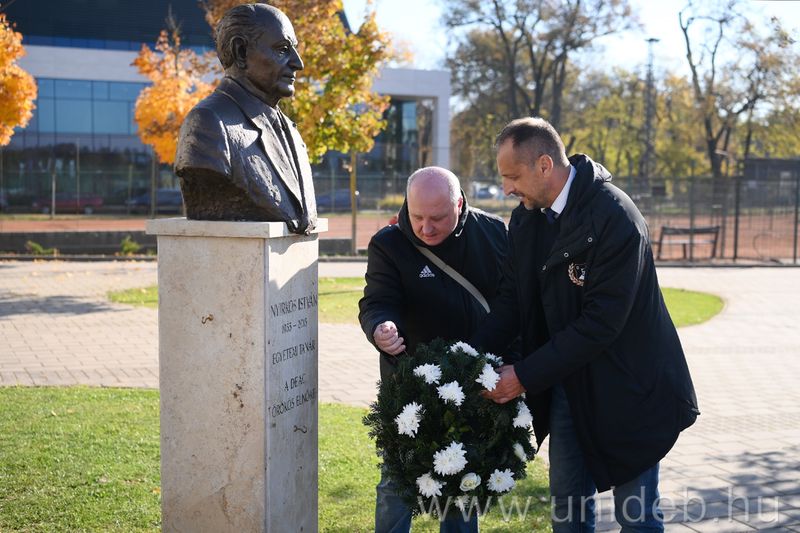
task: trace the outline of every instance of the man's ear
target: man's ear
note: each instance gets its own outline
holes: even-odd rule
[[[459,196],[457,204],[458,211],[460,212],[463,206],[463,196]]]
[[[232,55],[234,60],[234,64],[241,70],[245,70],[247,66],[247,41],[244,37],[236,35],[232,38],[230,43]]]
[[[543,175],[548,176],[552,171],[554,167],[554,163],[551,157],[547,154],[543,154],[537,162],[537,165],[541,171]]]

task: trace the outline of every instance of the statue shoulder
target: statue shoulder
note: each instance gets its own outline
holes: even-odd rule
[[[210,169],[220,174],[226,175],[230,174],[230,147],[224,119],[218,107],[208,104],[211,97],[207,97],[192,109],[187,115],[182,124],[176,153],[175,166],[176,173],[180,176],[184,174],[186,170],[195,168]]]

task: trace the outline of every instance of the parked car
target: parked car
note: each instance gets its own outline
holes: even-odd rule
[[[98,208],[103,206],[103,197],[93,194],[81,194],[79,198],[75,193],[69,193],[56,193],[55,200],[55,207],[56,213],[68,214],[80,211],[86,214],[92,214]],[[32,204],[33,209],[46,214],[50,213],[53,198],[49,195],[36,199]]]
[[[156,192],[156,212],[180,212],[183,207],[183,201],[180,189],[158,189]],[[127,200],[126,205],[131,208],[131,212],[149,212],[151,203],[151,195],[149,191]]]
[[[481,185],[475,188],[474,197],[476,199],[490,199],[497,198],[501,190],[498,186],[494,185]]]
[[[328,212],[342,212],[351,210],[351,202],[350,189],[337,189],[332,192],[327,193],[316,196],[317,207],[317,211],[321,213]],[[356,191],[356,207],[358,208],[359,204],[358,191]]]

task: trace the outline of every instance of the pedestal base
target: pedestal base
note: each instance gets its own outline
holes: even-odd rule
[[[148,221],[147,231],[158,235],[159,321],[159,356],[161,407],[162,530],[167,531],[292,531],[315,532],[317,528],[317,383],[318,235],[300,236],[288,233],[283,223],[189,221],[183,218]],[[326,219],[320,220],[321,231],[328,229]]]

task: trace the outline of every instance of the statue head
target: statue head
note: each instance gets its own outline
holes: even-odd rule
[[[237,80],[249,91],[273,108],[281,98],[294,95],[295,72],[303,69],[304,65],[296,49],[298,43],[291,23],[283,12],[272,6],[261,3],[239,5],[229,10],[221,19],[216,30],[216,44],[218,56],[227,75]]]

